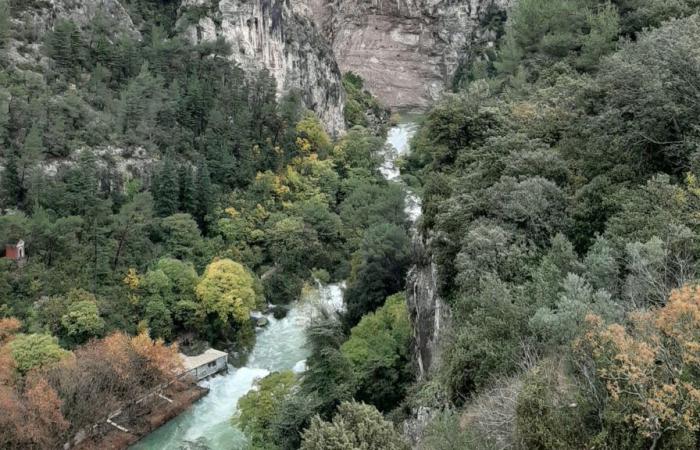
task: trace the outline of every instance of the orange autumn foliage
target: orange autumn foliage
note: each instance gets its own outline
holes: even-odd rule
[[[605,325],[600,317],[590,314],[586,319],[588,330],[576,345],[592,362],[597,376],[604,384],[611,401],[619,405],[629,423],[635,426],[646,437],[656,442],[666,433],[677,431],[697,432],[700,428],[700,372],[697,367],[700,360],[700,286],[686,286],[673,292],[665,306],[647,311],[638,311],[629,315],[629,326],[625,327],[619,324]]]
[[[152,371],[156,372],[157,375],[165,379],[169,379],[175,374],[181,373],[183,369],[182,362],[178,355],[178,349],[176,344],[167,347],[162,339],[152,340],[149,336],[147,332],[143,332],[132,338],[130,344],[136,353],[147,360]]]
[[[29,378],[22,392],[17,389],[9,386],[0,386],[0,439],[0,449],[54,448],[60,446],[64,433],[68,429],[69,425],[61,412],[62,402],[56,392],[47,382],[44,378],[38,376]]]
[[[135,402],[156,389],[176,379],[182,368],[176,345],[168,346],[161,340],[152,340],[146,332],[132,338],[123,333],[115,333],[101,340],[95,340],[75,350],[73,354],[52,365],[30,371],[24,378],[14,370],[12,357],[7,345],[0,345],[0,445],[1,449],[57,448],[81,430],[94,430],[93,425],[103,423],[107,415],[118,408],[127,412],[136,407]]]
[[[4,343],[7,340],[18,332],[21,328],[21,322],[15,318],[12,317],[8,318],[4,318],[0,319],[0,344]]]
[[[25,426],[25,432],[32,442],[38,442],[42,448],[51,448],[55,443],[59,441],[64,431],[68,430],[69,424],[64,417],[61,411],[62,402],[57,393],[48,383],[43,377],[31,377],[28,381],[24,395],[28,413],[30,416],[28,422],[32,426]]]
[[[15,382],[16,374],[16,367],[15,362],[12,356],[10,347],[6,345],[0,347],[0,385],[11,385]]]
[[[0,385],[11,385],[15,382],[16,372],[16,364],[11,354],[11,350],[8,344],[11,339],[21,328],[21,322],[17,319],[13,317],[0,319]]]

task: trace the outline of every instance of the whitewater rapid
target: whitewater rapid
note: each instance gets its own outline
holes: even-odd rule
[[[320,286],[315,295],[305,298],[293,305],[286,317],[277,320],[271,314],[265,316],[269,321],[268,327],[258,331],[254,346],[245,367],[235,368],[230,366],[227,374],[214,377],[202,384],[211,390],[207,395],[194,404],[191,408],[150,434],[133,446],[130,450],[204,450],[242,450],[248,448],[246,436],[232,424],[232,418],[237,411],[238,400],[253,388],[257,380],[275,371],[286,370],[305,371],[308,351],[305,345],[305,329],[319,306],[336,312],[343,308],[343,284]],[[406,212],[413,225],[421,214],[421,204],[419,199],[401,179],[397,160],[409,151],[410,141],[418,128],[414,122],[398,123],[388,131],[387,141],[383,149],[383,162],[379,171],[389,181],[401,183],[406,191]]]
[[[399,158],[406,155],[410,149],[410,141],[418,129],[418,125],[412,121],[397,124],[388,131],[387,140],[383,152],[383,161],[380,167],[380,171],[385,179],[402,184],[406,193],[406,213],[412,224],[415,224],[422,212],[421,202],[419,198],[401,179],[401,174],[398,162]]]
[[[186,411],[150,434],[133,446],[131,450],[178,450],[183,449],[242,450],[247,448],[247,441],[243,433],[233,426],[231,419],[236,412],[238,400],[254,387],[255,381],[275,371],[288,370],[303,371],[308,353],[305,343],[305,330],[319,305],[333,311],[342,309],[342,283],[320,287],[314,295],[303,299],[292,307],[286,317],[276,320],[271,314],[265,316],[269,321],[267,327],[258,331],[255,344],[245,367],[237,368],[229,367],[228,374],[216,376],[202,383],[211,391]]]

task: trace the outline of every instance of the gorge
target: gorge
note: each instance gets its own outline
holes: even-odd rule
[[[343,294],[344,284],[323,285],[319,283],[316,291],[295,303],[283,319],[277,319],[271,314],[266,316],[270,323],[264,329],[258,330],[254,346],[243,367],[232,367],[228,374],[216,376],[200,384],[210,389],[209,394],[197,402],[187,411],[150,434],[129,449],[134,450],[146,450],[158,448],[176,448],[245,449],[248,442],[244,434],[234,426],[232,421],[237,411],[237,401],[254,387],[256,382],[275,371],[291,370],[302,375],[305,369],[305,359],[309,353],[305,334],[306,328],[316,315],[323,311],[332,315],[343,310]],[[399,182],[400,173],[396,164],[397,158],[409,152],[411,138],[418,125],[411,121],[398,124],[390,128],[383,152],[384,162],[381,169],[383,176],[393,182]],[[420,214],[420,200],[412,194],[407,194],[410,198],[406,206],[407,214],[415,224]]]
[[[271,450],[698,450],[700,433],[700,3],[691,0],[0,0],[0,448],[10,450],[133,448],[187,450],[263,449]],[[196,378],[229,368],[198,386]]]

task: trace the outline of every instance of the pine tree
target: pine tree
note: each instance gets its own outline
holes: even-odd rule
[[[18,188],[18,202],[21,207],[25,207],[25,201],[30,187],[29,184],[33,179],[32,175],[36,166],[42,157],[44,150],[42,132],[39,126],[34,124],[24,141],[21,153],[17,162]]]
[[[21,187],[17,164],[17,156],[12,152],[10,152],[6,159],[5,170],[1,173],[2,179],[2,192],[4,200],[4,207],[14,207],[18,202],[19,194]]]
[[[187,85],[185,94],[180,105],[180,122],[189,129],[197,136],[205,131],[208,106],[206,99],[206,90],[197,76],[192,76]]]
[[[163,163],[160,169],[154,178],[154,182],[153,191],[155,210],[158,215],[162,217],[166,217],[176,213],[178,211],[180,194],[177,169],[173,161],[172,155],[166,155]]]
[[[99,197],[99,182],[97,160],[95,155],[90,151],[83,151],[80,155],[78,165],[70,171],[65,180],[66,184],[66,192],[64,196],[69,206],[71,214],[83,216],[89,215],[94,217],[100,214],[102,203]]]
[[[43,134],[40,126],[34,124],[30,130],[23,144],[22,151],[19,162],[21,171],[20,175],[23,182],[29,175],[30,170],[38,163],[42,156],[44,151],[43,140]]]
[[[195,184],[194,175],[191,166],[184,164],[180,166],[179,173],[179,200],[180,210],[192,214],[194,213],[196,204],[195,199]]]
[[[11,12],[10,6],[8,0],[0,0],[0,48],[3,48],[8,39],[10,34],[11,28],[10,20]]]
[[[70,151],[67,144],[68,138],[66,128],[66,122],[62,112],[58,111],[50,117],[49,125],[47,132],[46,141],[49,145],[48,151],[51,155],[59,157],[64,157],[69,155]]]
[[[202,229],[202,230],[206,230],[207,221],[213,206],[212,196],[213,198],[213,189],[210,177],[210,172],[206,161],[204,158],[200,158],[197,168],[195,184],[195,210],[193,215]]]
[[[82,41],[80,31],[76,25],[71,21],[64,20],[57,23],[54,27],[54,29],[47,39],[48,54],[55,62],[58,69],[70,77],[75,77],[79,72],[82,62]]]

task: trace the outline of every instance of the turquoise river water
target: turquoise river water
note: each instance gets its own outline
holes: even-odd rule
[[[322,286],[313,298],[303,299],[294,306],[285,318],[277,320],[269,314],[269,325],[258,332],[255,344],[245,367],[231,368],[227,374],[216,376],[202,383],[211,391],[186,411],[155,431],[133,446],[130,450],[182,450],[187,449],[242,450],[247,448],[247,441],[242,432],[234,427],[231,420],[235,413],[238,400],[252,388],[256,380],[265,376],[271,372],[291,369],[301,373],[304,369],[308,351],[305,346],[305,328],[319,306],[334,310],[342,309],[342,284]],[[397,158],[408,150],[410,140],[417,127],[411,122],[397,124],[389,130],[384,152],[384,162],[379,171],[390,181],[399,181],[400,173],[396,165]],[[420,201],[409,190],[407,194],[406,211],[413,222],[420,214]]]

